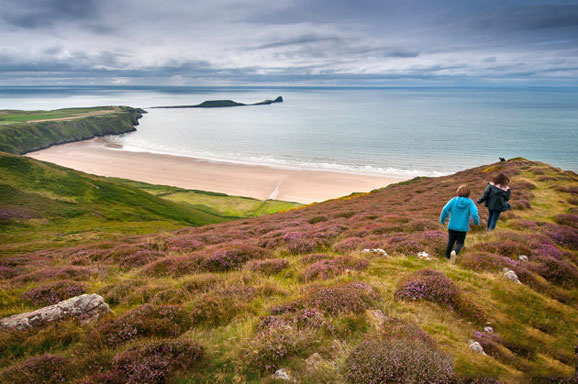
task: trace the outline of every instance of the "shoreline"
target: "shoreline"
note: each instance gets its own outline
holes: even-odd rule
[[[124,150],[122,145],[110,142],[103,137],[87,140],[52,146],[45,149],[27,153],[26,156],[88,173],[109,177],[115,177],[156,184],[166,185],[183,188],[225,193],[231,195],[251,197],[262,200],[271,199],[296,202],[307,204],[345,196],[357,192],[365,192],[384,187],[389,184],[406,180],[410,177],[376,176],[333,171],[294,169],[287,167],[277,167],[208,160],[176,155]]]

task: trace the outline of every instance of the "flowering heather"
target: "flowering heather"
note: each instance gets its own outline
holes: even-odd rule
[[[140,337],[157,336],[170,337],[175,337],[183,333],[189,329],[191,322],[188,314],[185,310],[178,306],[164,305],[166,306],[155,306],[146,304],[126,312],[117,318],[110,320],[106,320],[97,326],[97,330],[105,344],[109,346],[115,346]]]
[[[324,253],[316,253],[312,254],[306,255],[300,257],[301,264],[302,263],[306,265],[314,263],[319,261],[324,260],[332,259],[332,256],[329,255]]]
[[[98,293],[102,296],[109,305],[117,305],[121,303],[127,304],[127,297],[131,296],[135,291],[138,287],[143,285],[142,281],[134,279],[130,279],[128,280],[120,281],[116,283],[103,287]]]
[[[545,227],[545,233],[550,236],[553,241],[559,245],[563,247],[569,248],[574,250],[578,250],[578,229],[563,225],[550,224]]]
[[[311,218],[308,221],[309,224],[314,224],[322,222],[324,222],[328,221],[328,218],[325,216],[315,216]]]
[[[319,229],[314,233],[314,237],[315,237],[324,241],[327,241],[337,237],[347,229],[348,228],[346,226],[333,224]]]
[[[232,270],[240,267],[249,260],[263,258],[267,253],[264,249],[248,244],[241,244],[230,248],[216,251],[202,262],[202,268],[207,271],[214,272],[223,272]]]
[[[383,324],[380,331],[380,336],[385,340],[391,340],[400,339],[425,343],[434,346],[434,341],[429,334],[422,330],[416,323],[402,320],[396,318],[388,317]]]
[[[316,249],[318,245],[317,240],[308,234],[304,232],[289,232],[284,235],[283,238],[289,252],[293,254],[300,254],[312,252]]]
[[[162,252],[148,249],[140,249],[135,251],[126,253],[120,254],[113,256],[115,263],[124,268],[129,269],[143,266],[153,261],[164,257],[165,256]]]
[[[518,262],[507,257],[485,252],[474,252],[470,253],[460,254],[458,260],[458,264],[466,268],[476,271],[500,271],[505,267],[512,269],[518,264]]]
[[[476,331],[472,335],[472,339],[480,343],[486,353],[498,359],[503,362],[507,363],[511,362],[513,355],[504,345],[504,341],[502,339],[497,333],[491,333]]]
[[[281,315],[271,315],[263,318],[257,327],[257,331],[262,331],[272,327],[291,326],[297,329],[318,329],[324,327],[331,329],[331,325],[327,320],[323,313],[314,308],[306,308],[299,310],[286,312]]]
[[[305,299],[306,303],[310,306],[330,315],[337,315],[351,312],[356,313],[360,313],[371,307],[379,297],[374,288],[367,284],[358,282],[353,282],[335,286],[327,287],[314,288]]]
[[[59,282],[48,283],[31,289],[23,293],[23,298],[32,302],[37,305],[42,306],[51,305],[69,298],[85,293],[89,287],[85,284],[71,281],[57,281]]]
[[[428,269],[424,269],[413,273],[403,280],[396,290],[395,295],[396,299],[405,300],[424,300],[453,307],[455,306],[459,292],[458,288],[453,281],[440,272]]]
[[[409,236],[398,235],[392,237],[388,239],[387,250],[388,252],[401,254],[405,255],[414,254],[422,250],[422,245],[413,239]]]
[[[286,358],[298,352],[304,342],[304,336],[303,332],[299,332],[294,328],[279,321],[275,326],[271,326],[258,332],[253,340],[251,340],[243,359],[250,368],[255,369],[260,372],[273,372],[280,367],[280,363]]]
[[[354,250],[358,248],[363,240],[362,238],[358,237],[351,237],[346,239],[345,239],[338,242],[333,245],[333,249],[338,252],[341,253],[346,253]]]
[[[518,199],[510,202],[511,208],[511,209],[516,210],[524,210],[529,209],[531,208],[531,204],[528,200],[524,199]]]
[[[196,251],[204,247],[206,245],[195,236],[177,236],[166,241],[166,246],[168,251],[183,252],[187,252]]]
[[[156,277],[178,277],[199,272],[201,270],[201,266],[203,262],[203,257],[196,255],[190,255],[192,256],[170,257],[166,257],[152,262],[146,265],[140,272],[141,275]]]
[[[569,226],[574,228],[578,228],[578,215],[572,214],[561,214],[556,216],[555,216],[554,220],[555,220],[557,224]]]
[[[425,383],[436,384],[454,384],[454,371],[452,361],[450,357],[429,344],[412,340],[394,339],[392,340],[368,340],[363,342],[351,352],[345,363],[345,376],[348,383],[357,384],[392,383],[409,384],[421,384]]]
[[[70,375],[67,371],[68,361],[64,358],[54,355],[47,354],[30,358],[18,365],[14,366],[3,372],[0,376],[0,381],[5,383],[20,384],[40,383],[47,384],[67,383]]]
[[[37,271],[22,275],[20,275],[12,279],[13,282],[24,283],[48,280],[88,280],[90,276],[94,275],[94,270],[86,267],[76,266],[56,266],[54,267],[48,267]]]
[[[170,375],[179,370],[189,370],[198,365],[205,355],[203,347],[195,342],[182,340],[165,340],[130,348],[116,355],[113,360],[111,373],[113,377],[123,377],[123,383],[132,384],[152,384],[165,383]]]
[[[578,268],[573,264],[565,260],[560,260],[550,257],[540,259],[540,265],[537,270],[539,274],[552,283],[570,288],[578,287]]]
[[[252,260],[247,263],[246,268],[254,272],[258,272],[266,275],[270,275],[278,273],[285,269],[289,267],[289,261],[285,259],[265,259],[263,260]]]
[[[552,258],[560,260],[563,259],[564,253],[560,249],[553,245],[549,244],[542,244],[537,247],[533,249],[531,253],[533,258],[535,258],[539,260],[543,259]]]
[[[524,243],[513,240],[507,239],[488,243],[481,243],[475,246],[477,249],[497,254],[504,256],[515,257],[522,254],[529,254],[532,250]]]
[[[6,266],[0,265],[0,279],[9,279],[17,275],[18,273],[16,268],[10,266]]]
[[[366,269],[370,263],[365,259],[348,256],[343,256],[330,260],[321,260],[307,267],[300,278],[304,281],[309,281],[317,278],[322,279],[328,279],[339,275],[349,270],[360,271]]]

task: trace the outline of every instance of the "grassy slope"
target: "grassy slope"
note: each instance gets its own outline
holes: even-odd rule
[[[534,253],[536,244],[549,243],[574,270],[578,257],[577,230],[555,223],[560,222],[576,226],[578,175],[520,159],[489,167],[482,167],[435,179],[418,179],[359,196],[340,199],[281,214],[183,230],[170,234],[127,238],[122,241],[17,256],[2,260],[5,270],[4,289],[0,292],[1,316],[36,308],[20,295],[40,283],[18,277],[44,268],[38,276],[50,276],[50,265],[69,265],[76,254],[75,264],[95,269],[89,280],[89,291],[101,293],[112,306],[116,316],[145,303],[174,304],[191,314],[195,326],[178,338],[200,342],[207,347],[207,357],[201,367],[178,373],[174,381],[180,383],[211,382],[261,382],[269,380],[267,373],[248,364],[276,353],[278,345],[261,338],[256,326],[276,306],[309,299],[314,286],[334,286],[351,280],[372,284],[381,297],[371,305],[390,316],[415,321],[437,341],[438,346],[452,357],[458,376],[494,376],[511,383],[527,382],[529,376],[566,376],[574,374],[574,348],[578,326],[578,277],[574,274],[562,281],[543,273],[541,262]],[[325,315],[333,331],[304,329],[292,334],[293,347],[274,364],[287,368],[303,382],[344,382],[343,367],[349,352],[365,338],[375,337],[370,316],[362,312]],[[483,191],[487,177],[504,170],[513,177],[513,209],[502,217],[495,232],[488,233],[477,227],[469,234],[458,265],[451,265],[441,257],[446,239],[438,220],[440,208],[453,195],[457,185],[466,182],[472,186],[474,199]],[[70,363],[60,368],[71,380],[92,375],[99,366],[106,370],[113,356],[127,346],[96,348],[83,335],[103,332],[100,323],[81,328],[71,323],[26,333],[5,333],[0,337],[1,367],[15,364],[31,356],[49,352],[69,358]],[[481,309],[483,316],[471,318],[441,305],[422,301],[409,302],[393,299],[400,280],[425,267],[442,272],[456,284],[465,299]],[[239,249],[240,245],[262,247],[267,257],[287,260],[289,267],[278,273],[267,275],[239,266],[224,272],[208,272],[202,261],[224,249]],[[349,254],[370,264],[367,269],[342,271],[326,278],[303,279],[308,266],[307,254],[322,251],[329,259]],[[468,350],[468,339],[485,324],[491,324],[507,347],[500,347],[501,354],[480,355]],[[523,284],[512,283],[503,278],[500,264],[488,265],[481,262],[492,255],[498,260],[511,259],[525,274],[519,274]],[[122,258],[145,250],[154,250],[161,260],[143,266]],[[322,362],[317,369],[306,369],[305,359],[315,352],[320,354]],[[360,248],[384,247],[390,256],[374,256],[360,253]],[[515,261],[521,252],[530,255],[532,270]],[[418,260],[416,250],[426,250],[434,256],[432,261]],[[558,233],[574,234],[573,241],[560,240]],[[138,338],[125,345],[149,343],[147,338]],[[560,214],[575,215],[565,219]],[[254,352],[263,346],[261,355]]]
[[[95,107],[93,108],[73,108],[50,111],[0,111],[0,151],[16,154],[20,154],[48,147],[55,144],[81,140],[108,134],[118,134],[133,131],[142,110],[126,107]]]

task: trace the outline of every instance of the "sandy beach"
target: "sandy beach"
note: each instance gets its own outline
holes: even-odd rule
[[[318,202],[347,195],[356,192],[366,192],[403,180],[402,178],[384,177],[323,171],[289,169],[202,160],[188,157],[142,152],[126,151],[120,146],[110,143],[103,138],[60,145],[27,154],[27,156],[85,172],[102,176],[125,178],[149,183],[225,193],[231,195],[246,196],[261,199],[274,199],[304,203]]]

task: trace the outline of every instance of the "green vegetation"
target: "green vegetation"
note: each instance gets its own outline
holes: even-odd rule
[[[521,158],[444,177],[414,180],[369,193],[326,202],[283,213],[140,236],[117,236],[107,241],[86,239],[68,246],[32,253],[20,251],[0,257],[0,316],[32,310],[48,301],[81,291],[100,293],[114,313],[88,325],[67,321],[40,329],[0,332],[0,379],[24,382],[52,376],[68,382],[274,383],[271,374],[281,367],[301,383],[359,383],[384,382],[386,374],[403,374],[404,383],[496,383],[478,378],[495,378],[507,383],[547,382],[559,382],[575,373],[575,349],[578,324],[578,175]],[[447,233],[439,221],[439,210],[460,184],[470,184],[475,199],[495,172],[505,172],[512,178],[512,210],[503,214],[495,232],[486,233],[482,227],[473,227],[455,266],[443,258]],[[83,204],[90,205],[89,195],[110,201],[113,195],[99,196],[94,188],[82,189],[70,178],[43,190],[44,178],[26,176],[38,172],[6,155],[14,163],[8,188],[34,210],[39,209],[27,193],[61,204],[53,212],[45,207],[47,216],[74,212],[69,196],[83,196]],[[110,184],[139,196],[149,196],[139,207],[141,216],[154,216],[147,204],[186,204],[164,200],[162,196],[184,198],[189,194],[167,187],[107,180]],[[504,266],[516,272],[522,284],[504,278]],[[485,356],[467,348],[471,338],[481,343]],[[196,204],[207,196],[193,190],[189,198]],[[428,251],[433,260],[419,259],[417,252]],[[24,248],[19,239],[11,237],[12,248]],[[41,164],[59,172],[65,169]],[[47,246],[58,240],[44,239]],[[480,209],[483,224],[487,213]],[[495,332],[482,330],[489,324]],[[117,216],[126,219],[127,210]],[[517,258],[524,253],[529,261]]]
[[[140,234],[227,221],[235,218],[252,216],[296,207],[296,204],[273,201],[267,202],[223,195],[177,189],[179,198],[170,200],[172,188],[99,177],[28,158],[0,153],[0,253],[40,249],[80,243],[90,240],[102,240],[112,238],[119,234]],[[154,194],[167,194],[168,199]],[[180,196],[184,200],[189,199],[186,203],[179,202]]]
[[[8,110],[0,111],[0,151],[16,154],[21,154],[48,147],[52,145],[92,138],[109,134],[118,134],[133,131],[144,110],[121,106],[117,107],[73,108],[50,111],[18,111]]]

